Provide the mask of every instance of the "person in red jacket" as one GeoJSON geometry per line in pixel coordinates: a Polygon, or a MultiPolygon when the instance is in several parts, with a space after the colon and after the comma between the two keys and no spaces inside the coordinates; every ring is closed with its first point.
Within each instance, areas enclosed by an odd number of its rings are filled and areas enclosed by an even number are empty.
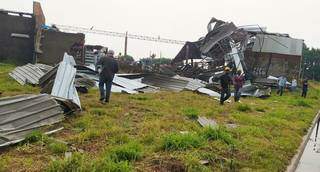
{"type": "Polygon", "coordinates": [[[241,95],[240,89],[243,87],[245,80],[244,76],[242,75],[242,71],[240,70],[238,70],[236,75],[234,76],[233,81],[235,91],[234,96],[234,98],[235,102],[239,102],[241,95]]]}

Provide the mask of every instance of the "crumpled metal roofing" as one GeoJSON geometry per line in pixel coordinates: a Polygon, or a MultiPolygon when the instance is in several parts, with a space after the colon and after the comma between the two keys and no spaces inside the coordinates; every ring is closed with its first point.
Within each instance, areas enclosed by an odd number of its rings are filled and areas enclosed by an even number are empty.
{"type": "Polygon", "coordinates": [[[212,90],[205,88],[198,88],[196,91],[200,93],[205,94],[212,97],[220,97],[221,95],[221,94],[212,90]]]}
{"type": "Polygon", "coordinates": [[[185,88],[185,89],[193,91],[198,90],[196,89],[204,87],[207,85],[204,82],[198,79],[195,79],[184,77],[177,75],[172,78],[184,80],[189,82],[188,83],[185,88]]]}
{"type": "Polygon", "coordinates": [[[114,77],[113,83],[120,86],[131,90],[135,90],[144,88],[148,86],[148,85],[142,83],[137,81],[128,79],[126,78],[115,76],[114,77]]]}
{"type": "Polygon", "coordinates": [[[34,130],[39,128],[43,126],[50,125],[62,121],[64,118],[63,112],[60,106],[51,96],[46,94],[40,95],[22,95],[13,97],[3,98],[0,99],[0,147],[15,143],[22,140],[30,133],[34,130]]]}
{"type": "Polygon", "coordinates": [[[29,63],[29,64],[22,66],[16,67],[13,71],[9,73],[10,76],[22,85],[29,84],[35,85],[39,84],[39,80],[45,73],[37,66],[29,63]]]}
{"type": "Polygon", "coordinates": [[[51,95],[58,97],[61,97],[66,99],[71,100],[81,108],[81,104],[80,101],[74,82],[76,73],[76,69],[74,66],[74,61],[73,57],[65,53],[63,61],[60,63],[57,72],[54,82],[52,90],[51,95]]]}
{"type": "Polygon", "coordinates": [[[165,89],[167,89],[175,91],[181,91],[184,89],[185,89],[189,82],[184,80],[172,78],[173,77],[169,77],[162,75],[152,74],[148,74],[143,77],[142,82],[147,84],[165,89]]]}
{"type": "Polygon", "coordinates": [[[54,68],[54,67],[44,64],[38,63],[36,63],[35,66],[36,66],[40,69],[45,73],[46,73],[54,68]]]}

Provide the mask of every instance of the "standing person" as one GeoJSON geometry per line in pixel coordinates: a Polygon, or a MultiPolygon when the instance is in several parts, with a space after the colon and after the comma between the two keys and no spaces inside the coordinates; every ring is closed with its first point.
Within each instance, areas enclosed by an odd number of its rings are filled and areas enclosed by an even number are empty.
{"type": "Polygon", "coordinates": [[[241,96],[241,92],[239,91],[243,86],[245,80],[241,70],[238,70],[236,75],[234,77],[233,82],[235,90],[234,97],[235,102],[239,102],[241,96]]]}
{"type": "Polygon", "coordinates": [[[100,101],[103,103],[108,103],[109,101],[112,84],[113,79],[116,72],[117,74],[118,70],[118,64],[116,60],[114,58],[114,52],[113,50],[109,50],[107,53],[107,55],[103,57],[101,57],[97,64],[98,66],[102,66],[98,68],[99,76],[99,83],[100,97],[100,101]],[[106,84],[106,90],[105,87],[104,87],[106,84]]]}
{"type": "Polygon", "coordinates": [[[283,92],[285,88],[287,80],[286,77],[282,76],[279,77],[278,85],[279,87],[277,93],[278,94],[281,96],[283,95],[283,92]]]}
{"type": "Polygon", "coordinates": [[[224,100],[225,101],[231,96],[230,89],[230,84],[232,81],[231,77],[230,76],[230,69],[231,68],[227,67],[224,69],[224,73],[220,78],[221,89],[220,104],[222,105],[224,104],[224,100]]]}
{"type": "Polygon", "coordinates": [[[308,80],[306,79],[304,80],[302,86],[303,84],[302,88],[303,86],[302,91],[302,95],[301,96],[305,98],[306,98],[308,90],[308,80]]]}
{"type": "Polygon", "coordinates": [[[297,85],[297,80],[295,79],[294,78],[291,82],[291,90],[292,92],[296,91],[297,85]]]}

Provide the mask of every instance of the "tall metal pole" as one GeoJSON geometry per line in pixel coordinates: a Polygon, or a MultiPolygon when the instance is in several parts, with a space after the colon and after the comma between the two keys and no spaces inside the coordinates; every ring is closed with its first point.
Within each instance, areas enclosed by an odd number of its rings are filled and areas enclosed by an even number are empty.
{"type": "Polygon", "coordinates": [[[128,37],[128,32],[126,32],[125,37],[125,43],[124,56],[127,56],[127,51],[128,37]]]}

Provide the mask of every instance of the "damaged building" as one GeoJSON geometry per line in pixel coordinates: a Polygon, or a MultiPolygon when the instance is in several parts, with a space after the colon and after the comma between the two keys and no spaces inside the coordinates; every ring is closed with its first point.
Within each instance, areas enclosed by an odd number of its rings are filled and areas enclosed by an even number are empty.
{"type": "Polygon", "coordinates": [[[247,79],[254,80],[259,80],[264,79],[271,75],[276,77],[285,76],[291,79],[296,78],[300,78],[301,70],[302,52],[303,40],[291,38],[288,34],[282,34],[266,32],[266,28],[262,28],[258,26],[247,26],[237,27],[233,22],[227,22],[212,18],[207,27],[208,31],[207,35],[194,42],[187,42],[172,61],[173,65],[177,66],[177,73],[183,76],[202,79],[202,80],[209,81],[219,76],[224,66],[228,66],[232,68],[234,72],[237,70],[243,71],[246,75],[247,79]]]}
{"type": "Polygon", "coordinates": [[[76,62],[80,64],[85,64],[84,53],[84,45],[85,35],[80,33],[68,33],[59,31],[59,29],[54,26],[47,26],[45,23],[45,17],[39,2],[33,2],[33,13],[16,12],[14,11],[0,10],[0,18],[1,22],[0,29],[0,62],[8,62],[19,65],[30,63],[41,63],[51,65],[55,65],[59,63],[65,52],[67,52],[75,57],[76,62]]]}

